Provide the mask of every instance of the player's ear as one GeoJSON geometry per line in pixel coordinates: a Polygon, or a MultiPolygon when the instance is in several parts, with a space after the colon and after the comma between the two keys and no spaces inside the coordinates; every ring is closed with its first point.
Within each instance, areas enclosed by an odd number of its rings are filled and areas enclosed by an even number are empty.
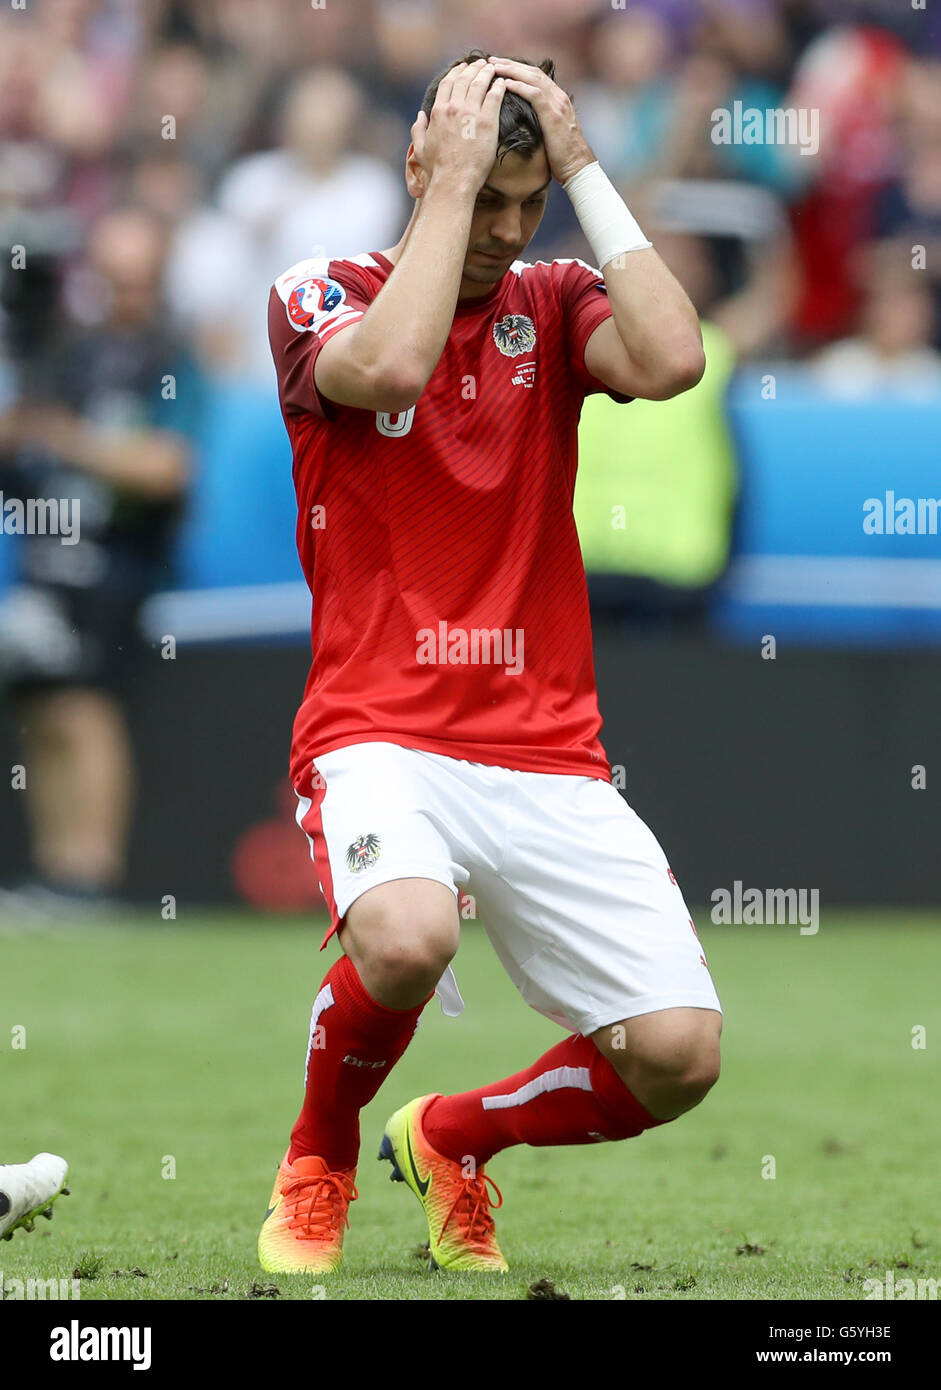
{"type": "Polygon", "coordinates": [[[406,158],[405,174],[408,191],[411,197],[416,199],[424,195],[427,185],[427,175],[426,171],[415,154],[414,144],[410,144],[406,158]]]}

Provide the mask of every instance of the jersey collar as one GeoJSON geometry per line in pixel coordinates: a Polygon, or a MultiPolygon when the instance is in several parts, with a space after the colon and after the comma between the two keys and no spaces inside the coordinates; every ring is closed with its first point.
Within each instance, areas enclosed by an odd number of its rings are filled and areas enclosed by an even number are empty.
{"type": "MultiPolygon", "coordinates": [[[[499,282],[489,291],[485,295],[458,301],[455,308],[455,315],[467,315],[483,312],[493,307],[501,293],[507,276],[512,273],[509,268],[499,282]]],[[[375,251],[368,254],[384,269],[387,279],[393,268],[392,263],[381,253],[375,251]]]]}

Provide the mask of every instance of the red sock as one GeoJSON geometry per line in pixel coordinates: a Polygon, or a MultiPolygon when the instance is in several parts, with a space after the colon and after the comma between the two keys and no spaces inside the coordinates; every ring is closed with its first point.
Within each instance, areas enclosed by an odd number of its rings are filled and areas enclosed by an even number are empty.
{"type": "Polygon", "coordinates": [[[368,994],[351,960],[343,955],[329,970],[313,1005],[303,1107],[292,1132],[288,1159],[292,1162],[299,1156],[317,1155],[323,1158],[331,1170],[354,1168],[359,1150],[359,1111],[375,1096],[392,1067],[406,1050],[427,1000],[408,1010],[393,1010],[378,1003],[368,994]]]}
{"type": "Polygon", "coordinates": [[[430,1144],[443,1155],[459,1163],[472,1156],[480,1166],[502,1149],[520,1143],[538,1147],[589,1143],[601,1139],[617,1140],[631,1137],[662,1123],[648,1112],[626,1088],[617,1073],[590,1038],[574,1035],[551,1049],[531,1067],[508,1078],[476,1090],[433,1100],[423,1115],[422,1128],[430,1144]]]}

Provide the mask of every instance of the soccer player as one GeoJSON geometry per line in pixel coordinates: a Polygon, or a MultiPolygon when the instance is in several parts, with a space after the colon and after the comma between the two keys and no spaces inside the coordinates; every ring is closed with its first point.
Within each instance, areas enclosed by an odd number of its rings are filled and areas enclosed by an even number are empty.
{"type": "Polygon", "coordinates": [[[260,1263],[270,1272],[326,1272],[339,1266],[359,1153],[359,1115],[407,1047],[433,991],[448,1014],[462,1007],[449,964],[458,947],[460,892],[471,894],[496,953],[526,1002],[563,1026],[569,1035],[526,1069],[462,1095],[425,1094],[391,1116],[380,1149],[426,1210],[432,1259],[441,1268],[506,1270],[490,1210],[501,1200],[484,1166],[506,1146],[583,1144],[632,1137],[697,1105],[717,1078],[721,1008],[686,906],[660,845],[615,789],[601,742],[585,576],[572,513],[578,414],[587,393],[665,399],[696,384],[705,366],[696,312],[598,165],[548,59],[538,66],[472,51],[430,85],[414,127],[404,172],[416,208],[400,242],[385,251],[300,262],[276,280],[268,322],[284,418],[293,447],[300,557],[313,594],[313,665],[295,725],[291,768],[303,827],[344,953],[328,972],[312,1006],[304,1102],[275,1182],[259,1241],[260,1263]],[[553,177],[570,196],[600,270],[575,259],[530,264],[519,258],[538,227],[553,177]]]}
{"type": "Polygon", "coordinates": [[[37,1215],[51,1219],[53,1215],[52,1204],[60,1194],[69,1195],[69,1190],[65,1185],[69,1167],[61,1156],[43,1152],[34,1156],[28,1163],[15,1165],[0,1165],[0,1238],[10,1240],[15,1230],[22,1228],[31,1233],[37,1215]]]}

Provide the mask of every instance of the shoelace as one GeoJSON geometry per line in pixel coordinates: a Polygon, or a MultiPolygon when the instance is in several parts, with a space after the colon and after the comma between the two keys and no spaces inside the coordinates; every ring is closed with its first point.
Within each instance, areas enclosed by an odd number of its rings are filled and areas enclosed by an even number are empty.
{"type": "Polygon", "coordinates": [[[503,1203],[502,1193],[494,1181],[486,1174],[480,1173],[477,1178],[468,1178],[454,1200],[441,1229],[442,1237],[452,1218],[456,1214],[468,1242],[479,1245],[486,1244],[494,1232],[494,1223],[489,1209],[499,1209],[503,1203]],[[492,1201],[487,1190],[487,1183],[491,1186],[498,1200],[492,1201]]]}
{"type": "MultiPolygon", "coordinates": [[[[354,1183],[347,1175],[339,1172],[329,1172],[322,1175],[301,1175],[288,1179],[284,1184],[282,1191],[284,1202],[293,1208],[286,1222],[293,1229],[301,1227],[305,1238],[319,1238],[330,1235],[340,1203],[345,1205],[359,1196],[354,1183]],[[326,1185],[328,1193],[322,1192],[326,1185]]],[[[348,1210],[343,1212],[344,1226],[349,1227],[348,1210]]]]}

